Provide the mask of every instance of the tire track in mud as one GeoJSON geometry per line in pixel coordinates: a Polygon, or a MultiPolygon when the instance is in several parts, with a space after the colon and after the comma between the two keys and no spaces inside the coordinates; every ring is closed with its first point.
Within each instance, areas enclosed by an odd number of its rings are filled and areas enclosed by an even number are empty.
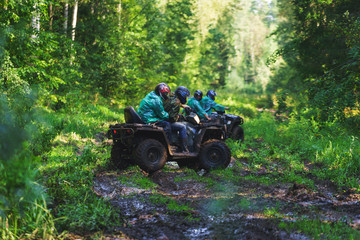
{"type": "MultiPolygon", "coordinates": [[[[344,221],[351,226],[359,229],[360,219],[359,195],[351,191],[340,194],[325,183],[319,183],[315,192],[300,184],[283,184],[271,186],[264,186],[260,184],[243,180],[236,183],[224,182],[217,176],[208,173],[204,178],[210,178],[217,183],[216,186],[208,187],[206,181],[198,181],[189,177],[189,170],[180,169],[171,163],[166,170],[160,171],[148,177],[157,186],[153,189],[142,189],[119,181],[117,177],[125,175],[131,176],[140,170],[101,173],[95,177],[94,186],[94,192],[100,196],[108,198],[114,208],[120,209],[125,221],[124,225],[116,228],[114,232],[121,232],[124,239],[297,239],[311,239],[310,237],[296,232],[288,232],[277,227],[280,221],[296,221],[299,216],[306,216],[310,218],[333,222],[344,221]],[[188,206],[191,210],[176,212],[169,210],[166,204],[151,200],[154,194],[172,199],[178,203],[188,206]],[[275,214],[271,214],[271,210],[276,210],[275,214]]],[[[109,239],[116,239],[109,235],[109,239]]]]}
{"type": "MultiPolygon", "coordinates": [[[[193,171],[179,168],[176,163],[166,163],[166,168],[148,177],[146,173],[141,174],[151,180],[156,186],[151,189],[138,187],[133,184],[120,181],[119,177],[124,177],[130,178],[140,173],[139,169],[120,171],[107,171],[97,174],[94,179],[93,190],[96,194],[109,200],[113,207],[120,211],[125,223],[113,229],[112,233],[107,234],[105,239],[231,239],[284,239],[303,240],[312,238],[296,231],[283,230],[278,227],[280,222],[294,222],[303,217],[329,222],[336,222],[341,221],[356,229],[360,229],[360,195],[353,189],[340,191],[329,181],[318,180],[313,176],[309,176],[315,183],[316,192],[301,184],[280,183],[268,186],[245,180],[234,182],[225,181],[218,176],[210,173],[202,177],[218,183],[214,186],[208,186],[208,182],[193,176],[193,171]],[[177,204],[189,206],[189,210],[177,212],[171,210],[163,203],[158,203],[152,199],[156,195],[175,200],[177,204]]],[[[243,177],[253,173],[248,170],[240,169],[233,162],[242,160],[232,159],[229,168],[243,177]]],[[[258,174],[268,174],[260,169],[258,174]]]]}

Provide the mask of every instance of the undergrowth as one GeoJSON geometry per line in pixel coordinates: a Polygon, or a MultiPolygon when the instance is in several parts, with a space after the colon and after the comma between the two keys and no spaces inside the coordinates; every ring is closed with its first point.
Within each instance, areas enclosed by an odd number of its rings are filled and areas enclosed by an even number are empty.
{"type": "Polygon", "coordinates": [[[94,104],[82,102],[81,99],[77,102],[74,100],[65,108],[58,110],[56,117],[61,120],[62,129],[51,141],[52,146],[51,150],[42,155],[44,161],[39,168],[42,176],[40,180],[47,188],[47,192],[51,200],[51,208],[53,208],[54,214],[58,219],[55,225],[60,231],[68,231],[81,233],[91,231],[108,230],[113,226],[121,224],[122,218],[120,213],[113,209],[107,200],[96,195],[92,189],[93,179],[97,172],[107,168],[107,165],[110,154],[110,146],[101,144],[110,122],[122,121],[122,115],[104,106],[105,100],[100,104],[94,104]]]}
{"type": "MultiPolygon", "coordinates": [[[[272,184],[277,181],[286,182],[293,182],[305,184],[312,188],[314,187],[313,180],[309,179],[309,174],[316,176],[319,179],[328,180],[340,187],[356,188],[360,191],[358,173],[360,169],[360,145],[357,144],[358,138],[345,130],[339,123],[328,123],[321,126],[311,119],[299,118],[292,116],[285,120],[280,122],[274,118],[273,114],[266,112],[262,112],[255,118],[245,123],[244,127],[246,136],[246,140],[243,144],[230,140],[226,141],[232,151],[233,156],[240,160],[238,166],[252,172],[246,179],[257,180],[266,184],[272,184]]],[[[230,171],[222,175],[227,178],[231,178],[232,175],[230,171]]]]}
{"type": "MultiPolygon", "coordinates": [[[[8,132],[20,142],[8,142],[14,146],[1,152],[1,157],[14,160],[1,162],[0,167],[1,181],[0,207],[1,237],[5,239],[31,238],[48,239],[55,238],[60,232],[67,231],[81,233],[89,231],[107,231],[123,222],[121,213],[111,207],[108,200],[96,195],[92,189],[93,179],[97,173],[107,169],[111,146],[102,141],[110,123],[124,122],[122,108],[115,105],[111,107],[109,101],[99,98],[94,103],[90,97],[69,98],[67,103],[55,111],[47,108],[39,108],[38,113],[29,117],[36,124],[23,124],[18,132],[14,126],[6,126],[6,115],[1,119],[8,132]],[[9,195],[4,194],[4,188],[9,195]]],[[[219,99],[219,102],[230,107],[229,113],[236,114],[244,117],[245,142],[241,143],[228,139],[227,143],[236,161],[232,167],[200,176],[194,170],[187,170],[185,177],[175,178],[175,182],[190,179],[204,183],[216,192],[229,192],[234,191],[227,182],[237,184],[243,181],[255,181],[269,185],[279,182],[304,184],[313,189],[315,188],[314,178],[331,181],[339,187],[359,189],[360,151],[359,139],[355,133],[349,132],[336,122],[319,124],[312,119],[296,116],[276,118],[271,113],[260,109],[256,102],[266,100],[232,96],[227,98],[219,99]],[[242,176],[238,170],[247,173],[242,176]]],[[[158,195],[151,198],[154,203],[165,204],[171,213],[184,214],[191,220],[193,209],[187,205],[180,204],[172,199],[158,195]]],[[[155,189],[155,184],[148,178],[138,173],[129,178],[120,175],[120,181],[130,183],[137,187],[148,189],[155,189]]],[[[211,203],[208,208],[216,212],[225,204],[220,201],[211,203]]],[[[287,226],[296,229],[307,229],[307,221],[287,226]]],[[[243,200],[237,207],[244,209],[249,208],[249,201],[243,200]]],[[[321,228],[327,228],[329,224],[314,222],[321,228]]],[[[1,140],[8,139],[6,131],[1,140]]],[[[316,238],[317,233],[308,233],[316,238]]],[[[270,210],[266,214],[273,214],[270,210]]],[[[339,236],[343,234],[339,229],[339,236]]]]}

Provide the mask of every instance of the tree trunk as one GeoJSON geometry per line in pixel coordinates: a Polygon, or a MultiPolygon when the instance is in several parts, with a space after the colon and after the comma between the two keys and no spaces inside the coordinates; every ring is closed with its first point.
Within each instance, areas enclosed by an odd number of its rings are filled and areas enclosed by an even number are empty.
{"type": "Polygon", "coordinates": [[[67,3],[65,3],[64,14],[64,20],[65,18],[64,23],[64,31],[65,35],[67,35],[68,23],[68,18],[69,4],[67,3]]]}
{"type": "Polygon", "coordinates": [[[53,20],[53,16],[54,14],[53,9],[53,5],[54,4],[50,3],[49,8],[49,17],[50,19],[49,24],[49,28],[50,32],[52,30],[53,20]]]}
{"type": "Polygon", "coordinates": [[[34,30],[34,34],[30,37],[33,39],[37,38],[37,36],[40,30],[40,12],[37,8],[37,5],[36,4],[34,5],[35,11],[32,18],[32,26],[34,30]]]}
{"type": "Polygon", "coordinates": [[[72,27],[72,41],[76,40],[75,39],[76,29],[75,31],[77,22],[78,5],[78,0],[75,0],[75,2],[73,12],[72,27]]]}
{"type": "Polygon", "coordinates": [[[119,0],[118,10],[119,18],[119,28],[121,28],[121,13],[122,9],[121,0],[119,0]]]}
{"type": "MultiPolygon", "coordinates": [[[[75,0],[74,8],[73,11],[72,28],[71,38],[72,40],[71,48],[73,48],[73,45],[75,40],[76,28],[77,21],[78,5],[78,0],[75,0]]],[[[75,60],[75,56],[73,54],[72,52],[70,64],[72,65],[74,60],[75,60]]]]}

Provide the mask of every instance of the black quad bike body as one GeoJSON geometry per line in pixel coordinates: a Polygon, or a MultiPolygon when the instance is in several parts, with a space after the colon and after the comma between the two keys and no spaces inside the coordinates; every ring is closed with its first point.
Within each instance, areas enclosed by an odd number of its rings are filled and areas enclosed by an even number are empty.
{"type": "Polygon", "coordinates": [[[111,161],[118,169],[124,169],[131,165],[137,164],[141,169],[149,173],[159,170],[164,167],[166,161],[176,161],[180,167],[188,167],[196,170],[201,169],[210,170],[220,168],[226,168],[230,162],[231,156],[230,150],[224,142],[226,138],[225,125],[212,122],[206,123],[200,123],[197,114],[191,114],[185,117],[183,124],[186,124],[188,135],[188,147],[190,152],[186,153],[177,151],[177,147],[173,144],[178,137],[176,133],[172,134],[174,139],[168,139],[166,134],[162,127],[159,127],[153,124],[145,124],[131,106],[124,109],[125,121],[126,123],[110,125],[109,136],[113,141],[113,146],[111,152],[111,161]]]}
{"type": "Polygon", "coordinates": [[[210,123],[211,122],[224,125],[225,133],[225,139],[230,138],[234,140],[243,142],[244,140],[244,131],[242,127],[241,126],[244,122],[243,118],[239,116],[217,111],[218,112],[213,112],[212,111],[210,123]]]}

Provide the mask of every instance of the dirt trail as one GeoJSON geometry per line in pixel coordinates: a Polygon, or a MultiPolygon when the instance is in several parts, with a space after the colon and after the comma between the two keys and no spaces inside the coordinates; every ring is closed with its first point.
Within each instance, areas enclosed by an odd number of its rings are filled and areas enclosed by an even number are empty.
{"type": "MultiPolygon", "coordinates": [[[[342,221],[355,228],[360,228],[360,196],[350,190],[340,193],[329,183],[318,181],[316,185],[316,193],[302,184],[281,184],[273,186],[267,186],[244,180],[237,182],[222,182],[221,178],[210,173],[197,180],[192,179],[190,170],[179,169],[176,164],[169,163],[166,169],[147,177],[156,185],[155,189],[141,189],[130,184],[126,185],[118,180],[119,176],[131,178],[132,175],[136,174],[135,170],[114,172],[104,172],[96,176],[94,183],[94,190],[96,194],[108,198],[114,208],[120,209],[125,219],[125,224],[113,230],[118,234],[109,234],[107,239],[285,239],[312,239],[308,236],[297,232],[288,232],[278,227],[280,221],[295,221],[296,217],[300,216],[327,221],[342,221]],[[169,208],[169,199],[181,206],[187,206],[187,208],[179,212],[169,208]],[[161,199],[168,199],[168,202],[154,201],[154,195],[161,199]],[[205,179],[210,179],[217,184],[210,187],[205,179]],[[281,218],[274,217],[271,211],[281,214],[281,218]]],[[[244,174],[238,169],[233,169],[240,174],[244,174]]]]}

